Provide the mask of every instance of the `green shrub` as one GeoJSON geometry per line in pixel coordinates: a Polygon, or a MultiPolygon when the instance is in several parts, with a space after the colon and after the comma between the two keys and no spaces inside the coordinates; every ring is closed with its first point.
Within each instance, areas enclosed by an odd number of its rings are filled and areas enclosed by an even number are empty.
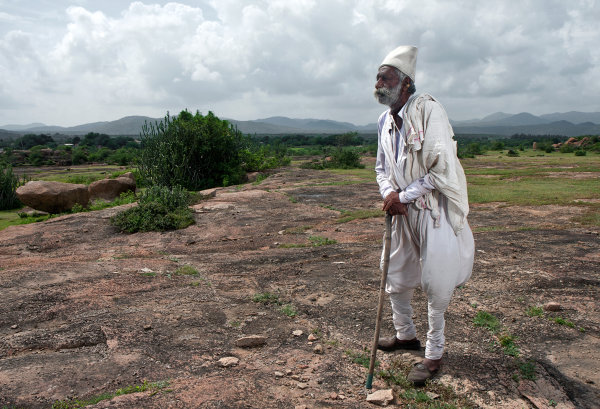
{"type": "Polygon", "coordinates": [[[575,151],[575,156],[586,156],[586,151],[582,149],[579,149],[575,151]]]}
{"type": "Polygon", "coordinates": [[[179,208],[174,210],[170,210],[165,206],[159,203],[153,202],[139,205],[119,213],[111,218],[111,223],[123,231],[131,233],[149,231],[161,231],[174,230],[184,228],[194,223],[193,214],[191,210],[187,208],[179,208]]]}
{"type": "Polygon", "coordinates": [[[164,206],[169,210],[174,210],[178,208],[186,207],[190,204],[191,196],[189,192],[188,192],[180,186],[175,186],[171,188],[164,186],[151,186],[140,196],[139,201],[140,204],[145,204],[153,202],[158,203],[164,206]]]}
{"type": "Polygon", "coordinates": [[[16,195],[16,190],[20,183],[18,177],[13,173],[12,168],[9,164],[0,163],[0,210],[8,210],[18,208],[22,206],[16,195]]]}
{"type": "Polygon", "coordinates": [[[190,200],[189,193],[182,188],[177,186],[170,188],[163,186],[154,186],[149,188],[141,196],[138,202],[138,206],[131,208],[119,213],[111,218],[111,223],[117,227],[122,231],[132,233],[140,231],[159,231],[174,230],[184,228],[194,223],[193,212],[187,207],[190,200]]]}
{"type": "Polygon", "coordinates": [[[244,172],[239,152],[243,147],[242,133],[230,125],[227,121],[221,120],[210,111],[205,117],[198,112],[193,115],[185,109],[175,119],[167,115],[160,123],[144,125],[141,137],[142,145],[138,161],[138,166],[141,176],[150,185],[174,186],[179,185],[189,190],[200,190],[225,184],[236,184],[243,180],[244,172]]]}
{"type": "Polygon", "coordinates": [[[567,144],[563,144],[560,148],[559,151],[562,153],[571,153],[575,150],[573,146],[567,144]]]}
{"type": "Polygon", "coordinates": [[[520,154],[516,151],[512,149],[509,149],[507,153],[507,156],[512,157],[518,157],[519,155],[520,154]]]}
{"type": "Polygon", "coordinates": [[[321,160],[313,160],[310,162],[305,162],[300,165],[301,168],[322,170],[323,169],[348,169],[357,168],[361,169],[365,167],[360,161],[360,155],[354,149],[344,149],[340,147],[335,150],[331,155],[330,158],[324,158],[321,160]]]}
{"type": "Polygon", "coordinates": [[[338,148],[332,155],[329,163],[327,167],[334,168],[350,169],[355,168],[364,168],[364,166],[360,161],[360,155],[355,151],[350,149],[346,149],[338,148]]]}

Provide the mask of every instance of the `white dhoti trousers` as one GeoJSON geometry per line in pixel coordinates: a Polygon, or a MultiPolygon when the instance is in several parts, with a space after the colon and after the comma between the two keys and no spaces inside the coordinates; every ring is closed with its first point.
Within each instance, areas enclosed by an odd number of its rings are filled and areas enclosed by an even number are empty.
{"type": "Polygon", "coordinates": [[[440,215],[439,226],[435,227],[430,210],[420,210],[409,204],[408,216],[395,216],[392,225],[391,245],[386,290],[390,297],[393,314],[393,321],[398,339],[405,340],[416,338],[416,331],[412,318],[411,299],[415,288],[420,287],[428,297],[428,316],[429,330],[427,334],[425,357],[429,359],[439,359],[443,356],[445,342],[444,333],[445,320],[444,316],[455,288],[465,283],[471,275],[474,256],[474,240],[468,222],[457,236],[447,220],[446,198],[440,195],[439,206],[440,215]]]}

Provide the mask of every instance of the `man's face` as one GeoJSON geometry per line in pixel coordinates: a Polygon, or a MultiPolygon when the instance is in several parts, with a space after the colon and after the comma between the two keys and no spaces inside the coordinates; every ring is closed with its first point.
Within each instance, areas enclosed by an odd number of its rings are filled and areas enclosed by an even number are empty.
{"type": "Polygon", "coordinates": [[[376,79],[374,94],[379,103],[389,106],[393,105],[399,98],[402,90],[402,85],[396,72],[393,67],[387,66],[381,66],[379,69],[376,79]]]}

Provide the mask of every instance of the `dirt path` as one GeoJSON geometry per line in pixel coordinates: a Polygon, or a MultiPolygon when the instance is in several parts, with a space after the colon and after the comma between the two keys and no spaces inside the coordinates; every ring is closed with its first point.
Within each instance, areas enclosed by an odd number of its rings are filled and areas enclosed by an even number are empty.
{"type": "MultiPolygon", "coordinates": [[[[375,183],[344,184],[344,176],[290,168],[270,176],[260,184],[220,190],[216,197],[196,205],[196,224],[184,230],[164,233],[119,234],[108,222],[118,208],[59,217],[43,223],[9,227],[0,236],[0,407],[50,408],[55,401],[75,397],[89,398],[147,381],[164,383],[153,389],[101,401],[92,408],[368,408],[363,392],[366,369],[352,360],[371,345],[379,277],[378,265],[384,217],[336,223],[341,210],[373,209],[380,205],[375,183]],[[264,335],[267,344],[253,348],[236,347],[236,340],[249,335],[264,335]],[[253,295],[276,294],[281,305],[252,302],[253,295]],[[334,240],[338,243],[312,247],[310,236],[334,240]],[[175,274],[181,265],[192,265],[199,275],[175,274]],[[222,367],[220,358],[237,357],[238,365],[222,367]]],[[[511,208],[500,205],[474,206],[469,220],[475,232],[477,252],[473,279],[457,291],[447,314],[445,370],[427,390],[458,402],[471,402],[472,407],[503,408],[539,407],[594,408],[600,400],[600,242],[598,232],[570,223],[578,208],[511,208]],[[479,310],[491,313],[500,320],[501,329],[496,335],[472,322],[479,310]],[[511,335],[520,357],[509,356],[499,344],[501,335],[511,335]],[[530,309],[554,301],[562,307],[556,313],[530,309]]],[[[424,351],[411,354],[380,354],[382,369],[405,368],[424,351]]],[[[414,307],[420,339],[424,341],[426,330],[426,301],[420,292],[416,293],[414,307]]],[[[382,335],[393,332],[387,304],[382,335]]],[[[376,379],[375,388],[387,388],[385,381],[376,379]]]]}

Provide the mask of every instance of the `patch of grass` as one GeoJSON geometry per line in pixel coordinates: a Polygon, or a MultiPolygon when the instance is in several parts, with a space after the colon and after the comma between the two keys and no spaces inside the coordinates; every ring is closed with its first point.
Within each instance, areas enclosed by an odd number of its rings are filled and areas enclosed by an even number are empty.
{"type": "Polygon", "coordinates": [[[83,211],[92,211],[101,210],[106,208],[120,206],[125,204],[134,203],[137,199],[135,193],[131,191],[127,191],[129,192],[124,192],[120,194],[120,196],[111,202],[107,202],[102,200],[94,201],[91,205],[90,204],[86,210],[84,207],[83,211]]]}
{"type": "Polygon", "coordinates": [[[310,236],[309,239],[313,247],[317,247],[327,245],[337,244],[337,240],[330,239],[320,236],[310,236]]]}
{"type": "Polygon", "coordinates": [[[241,326],[241,322],[236,320],[232,320],[234,321],[230,321],[229,324],[231,327],[238,328],[241,326]]]}
{"type": "Polygon", "coordinates": [[[192,266],[190,265],[185,265],[178,267],[175,272],[175,274],[180,275],[192,275],[194,276],[199,274],[198,270],[192,266]]]}
{"type": "Polygon", "coordinates": [[[106,393],[85,399],[75,398],[64,400],[58,400],[52,405],[52,409],[79,409],[91,405],[93,405],[104,400],[108,400],[118,396],[140,392],[150,391],[154,394],[161,390],[165,389],[169,384],[167,381],[149,382],[145,381],[140,385],[128,386],[117,390],[113,393],[106,393]]]}
{"type": "Polygon", "coordinates": [[[432,400],[424,391],[420,390],[412,389],[408,389],[410,390],[405,390],[400,396],[404,399],[408,400],[412,400],[418,403],[425,402],[432,400]]]}
{"type": "Polygon", "coordinates": [[[257,176],[256,180],[253,182],[251,183],[254,185],[258,185],[263,181],[268,178],[268,176],[267,174],[259,173],[257,176]]]}
{"type": "Polygon", "coordinates": [[[544,312],[543,313],[543,308],[538,306],[530,306],[526,312],[527,316],[532,317],[539,317],[543,316],[544,312]]]}
{"type": "Polygon", "coordinates": [[[143,276],[150,277],[155,277],[157,274],[154,272],[144,272],[140,274],[143,276]]]}
{"type": "Polygon", "coordinates": [[[14,225],[18,225],[27,224],[45,221],[53,217],[53,215],[49,215],[29,216],[24,213],[19,213],[13,210],[7,211],[0,211],[0,231],[10,226],[14,225]]]}
{"type": "Polygon", "coordinates": [[[493,315],[488,312],[482,310],[477,312],[477,313],[473,320],[474,325],[478,327],[483,327],[494,333],[498,332],[500,328],[500,323],[498,319],[493,315]]]}
{"type": "Polygon", "coordinates": [[[280,300],[278,295],[273,293],[267,292],[263,292],[265,293],[259,293],[255,294],[252,298],[252,301],[255,302],[265,304],[277,304],[277,305],[281,304],[280,300]]]}
{"type": "Polygon", "coordinates": [[[515,337],[507,333],[499,336],[499,341],[505,354],[516,358],[520,355],[520,351],[519,347],[515,344],[515,337]]]}
{"type": "Polygon", "coordinates": [[[572,322],[561,317],[555,317],[549,319],[560,325],[562,325],[566,326],[570,328],[575,328],[575,324],[572,322]]]}
{"type": "Polygon", "coordinates": [[[574,222],[579,223],[583,225],[590,226],[596,226],[596,227],[600,226],[600,213],[596,207],[589,209],[585,213],[581,215],[575,216],[571,219],[574,222]]]}
{"type": "Polygon", "coordinates": [[[536,380],[536,374],[535,370],[536,366],[534,361],[520,361],[518,364],[519,373],[522,378],[528,380],[532,380],[532,381],[536,380]]]}
{"type": "Polygon", "coordinates": [[[280,309],[281,312],[285,315],[291,318],[294,318],[297,314],[296,308],[291,304],[284,304],[280,309]]]}
{"type": "Polygon", "coordinates": [[[362,210],[347,211],[343,211],[340,217],[336,221],[336,223],[344,223],[349,222],[353,220],[359,219],[363,219],[379,217],[383,217],[386,215],[383,211],[376,209],[360,209],[362,210]]]}
{"type": "MultiPolygon", "coordinates": [[[[346,350],[345,353],[352,361],[352,362],[360,365],[368,369],[370,364],[370,353],[365,350],[361,352],[357,352],[350,350],[346,350]]],[[[375,363],[375,369],[381,364],[377,359],[375,363]]]]}
{"type": "Polygon", "coordinates": [[[340,345],[340,342],[336,339],[329,339],[325,341],[325,343],[333,347],[336,347],[340,345]]]}

